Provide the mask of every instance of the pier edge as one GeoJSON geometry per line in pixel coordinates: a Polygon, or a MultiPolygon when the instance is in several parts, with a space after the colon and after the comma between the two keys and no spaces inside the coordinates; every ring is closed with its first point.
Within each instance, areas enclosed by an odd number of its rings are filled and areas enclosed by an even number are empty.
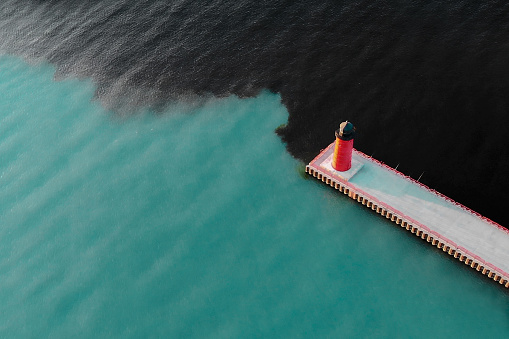
{"type": "Polygon", "coordinates": [[[504,272],[493,265],[486,262],[477,256],[446,238],[435,232],[430,230],[425,226],[409,217],[400,214],[394,211],[388,206],[367,194],[362,194],[350,188],[344,183],[329,176],[325,173],[306,165],[305,172],[346,195],[379,214],[385,217],[396,224],[443,251],[491,279],[509,289],[509,276],[504,272]]]}

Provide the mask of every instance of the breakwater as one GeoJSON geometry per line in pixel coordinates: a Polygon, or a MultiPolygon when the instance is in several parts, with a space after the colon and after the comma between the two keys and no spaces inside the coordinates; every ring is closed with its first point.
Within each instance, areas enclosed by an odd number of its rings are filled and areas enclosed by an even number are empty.
{"type": "Polygon", "coordinates": [[[509,289],[509,259],[509,231],[491,220],[414,180],[392,168],[354,149],[352,160],[358,164],[356,171],[349,176],[342,176],[341,172],[335,171],[330,165],[334,144],[333,142],[306,166],[306,172],[397,224],[424,240],[509,289]]]}

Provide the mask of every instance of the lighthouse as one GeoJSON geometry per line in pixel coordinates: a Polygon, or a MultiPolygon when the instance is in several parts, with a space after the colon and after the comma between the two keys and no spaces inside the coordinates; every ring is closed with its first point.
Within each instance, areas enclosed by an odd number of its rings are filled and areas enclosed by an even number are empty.
{"type": "Polygon", "coordinates": [[[339,129],[335,131],[336,138],[334,152],[332,162],[332,166],[335,170],[340,171],[347,171],[351,168],[353,143],[355,134],[355,128],[352,123],[346,121],[341,123],[339,129]]]}

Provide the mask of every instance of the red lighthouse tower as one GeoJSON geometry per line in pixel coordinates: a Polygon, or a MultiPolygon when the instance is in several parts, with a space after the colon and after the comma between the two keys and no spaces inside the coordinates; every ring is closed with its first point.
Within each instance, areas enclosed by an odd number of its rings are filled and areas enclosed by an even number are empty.
{"type": "Polygon", "coordinates": [[[355,133],[355,128],[351,122],[345,121],[340,124],[340,128],[335,131],[336,139],[334,153],[332,163],[332,167],[338,171],[346,171],[351,168],[351,164],[353,144],[355,133]]]}

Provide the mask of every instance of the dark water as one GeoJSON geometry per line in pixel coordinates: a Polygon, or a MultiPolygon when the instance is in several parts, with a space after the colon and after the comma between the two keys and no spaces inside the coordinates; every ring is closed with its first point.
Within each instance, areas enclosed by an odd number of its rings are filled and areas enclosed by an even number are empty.
{"type": "Polygon", "coordinates": [[[251,97],[266,89],[279,93],[290,114],[288,124],[280,133],[291,155],[307,161],[332,140],[334,129],[341,120],[348,119],[355,123],[359,132],[356,142],[357,148],[416,178],[423,173],[421,181],[504,225],[509,225],[502,199],[509,190],[509,181],[505,178],[509,165],[506,137],[508,131],[509,49],[509,5],[502,1],[481,2],[472,0],[391,2],[387,1],[212,1],[207,3],[192,1],[9,1],[0,4],[0,50],[22,56],[33,62],[48,61],[57,66],[59,77],[73,76],[93,78],[98,87],[96,96],[106,106],[122,114],[132,113],[141,107],[149,106],[162,112],[167,102],[177,100],[195,103],[209,96],[223,97],[233,94],[243,97],[251,97]]]}

